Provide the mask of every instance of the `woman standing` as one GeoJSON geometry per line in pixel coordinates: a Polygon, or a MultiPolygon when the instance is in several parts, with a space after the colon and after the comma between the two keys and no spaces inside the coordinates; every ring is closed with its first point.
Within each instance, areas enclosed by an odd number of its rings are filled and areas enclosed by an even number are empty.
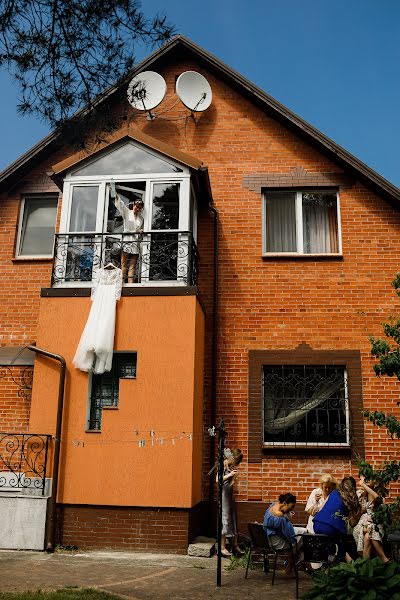
{"type": "Polygon", "coordinates": [[[313,522],[314,517],[323,507],[328,499],[329,495],[336,487],[336,480],[332,475],[325,473],[319,478],[320,486],[312,491],[308,499],[305,510],[309,515],[307,526],[307,533],[314,533],[313,522]]]}
{"type": "Polygon", "coordinates": [[[373,512],[383,503],[383,499],[376,490],[380,488],[375,482],[371,482],[370,485],[366,485],[364,476],[360,476],[360,483],[361,490],[357,492],[361,505],[365,512],[361,517],[353,530],[353,536],[357,545],[357,551],[365,558],[370,558],[372,548],[384,563],[389,562],[389,558],[385,554],[382,543],[382,538],[383,534],[382,527],[375,524],[373,520],[373,512]]]}
{"type": "Polygon", "coordinates": [[[232,451],[227,447],[225,450],[225,456],[223,476],[222,501],[222,523],[221,552],[222,556],[229,557],[232,555],[226,547],[226,542],[227,538],[231,538],[231,545],[232,553],[239,556],[243,554],[238,545],[237,536],[237,527],[236,510],[234,496],[234,485],[237,473],[237,467],[241,462],[243,458],[243,453],[239,448],[232,451]]]}

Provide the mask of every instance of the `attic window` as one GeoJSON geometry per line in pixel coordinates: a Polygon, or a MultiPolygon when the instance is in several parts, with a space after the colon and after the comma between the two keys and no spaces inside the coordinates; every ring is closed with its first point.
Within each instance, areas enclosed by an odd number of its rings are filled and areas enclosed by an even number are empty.
{"type": "Polygon", "coordinates": [[[80,168],[72,173],[73,176],[101,176],[108,175],[112,176],[130,173],[142,174],[159,173],[178,173],[183,171],[180,168],[131,143],[126,143],[118,148],[108,152],[99,158],[80,168]]]}

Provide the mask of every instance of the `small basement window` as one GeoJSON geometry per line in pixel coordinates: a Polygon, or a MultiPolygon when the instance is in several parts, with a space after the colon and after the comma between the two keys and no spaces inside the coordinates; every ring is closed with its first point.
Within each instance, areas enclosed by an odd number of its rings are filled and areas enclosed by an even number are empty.
{"type": "Polygon", "coordinates": [[[101,430],[102,413],[102,409],[112,407],[117,408],[119,403],[119,383],[120,379],[136,379],[136,367],[137,357],[136,353],[124,352],[119,353],[114,353],[113,358],[111,371],[99,375],[92,374],[90,382],[90,400],[88,426],[89,431],[96,431],[101,430]]]}

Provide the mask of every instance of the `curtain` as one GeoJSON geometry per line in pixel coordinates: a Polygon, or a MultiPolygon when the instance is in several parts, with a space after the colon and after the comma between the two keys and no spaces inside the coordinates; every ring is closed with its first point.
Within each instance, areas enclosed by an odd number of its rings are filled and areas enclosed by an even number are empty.
{"type": "Polygon", "coordinates": [[[296,223],[295,200],[295,193],[287,193],[277,192],[275,193],[268,193],[266,200],[266,252],[297,252],[296,241],[296,223]]]}
{"type": "Polygon", "coordinates": [[[304,398],[304,386],[300,385],[294,386],[290,385],[290,391],[294,392],[290,399],[290,405],[295,407],[291,410],[288,406],[288,400],[282,397],[282,385],[273,387],[268,386],[268,398],[265,398],[265,421],[264,428],[267,433],[275,434],[283,431],[302,420],[309,412],[317,407],[325,401],[343,386],[343,374],[337,374],[316,387],[314,393],[308,398],[304,398]]]}
{"type": "Polygon", "coordinates": [[[338,253],[338,247],[337,210],[337,204],[336,195],[332,194],[303,194],[303,201],[302,205],[303,211],[303,243],[304,253],[338,253]]]}

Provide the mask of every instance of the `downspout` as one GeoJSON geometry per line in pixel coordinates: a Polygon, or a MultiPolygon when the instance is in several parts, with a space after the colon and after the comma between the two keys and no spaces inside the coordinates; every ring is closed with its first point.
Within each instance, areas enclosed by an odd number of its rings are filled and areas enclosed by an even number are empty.
{"type": "MultiPolygon", "coordinates": [[[[217,361],[218,339],[218,254],[219,219],[219,211],[213,206],[209,205],[209,210],[214,213],[214,254],[213,259],[214,265],[213,296],[212,345],[211,386],[211,401],[210,424],[215,426],[216,412],[217,375],[217,361]]],[[[215,463],[215,449],[214,438],[210,436],[210,469],[212,469],[215,463]]],[[[213,498],[213,491],[214,487],[213,482],[215,475],[214,470],[210,477],[209,492],[209,504],[211,505],[213,498]]]]}
{"type": "Polygon", "coordinates": [[[66,365],[66,361],[61,355],[55,354],[32,345],[26,347],[36,353],[58,361],[60,364],[60,371],[57,414],[55,438],[53,472],[51,496],[49,502],[46,532],[46,548],[47,552],[54,552],[55,545],[56,523],[56,505],[58,485],[60,450],[63,412],[66,365]]]}

